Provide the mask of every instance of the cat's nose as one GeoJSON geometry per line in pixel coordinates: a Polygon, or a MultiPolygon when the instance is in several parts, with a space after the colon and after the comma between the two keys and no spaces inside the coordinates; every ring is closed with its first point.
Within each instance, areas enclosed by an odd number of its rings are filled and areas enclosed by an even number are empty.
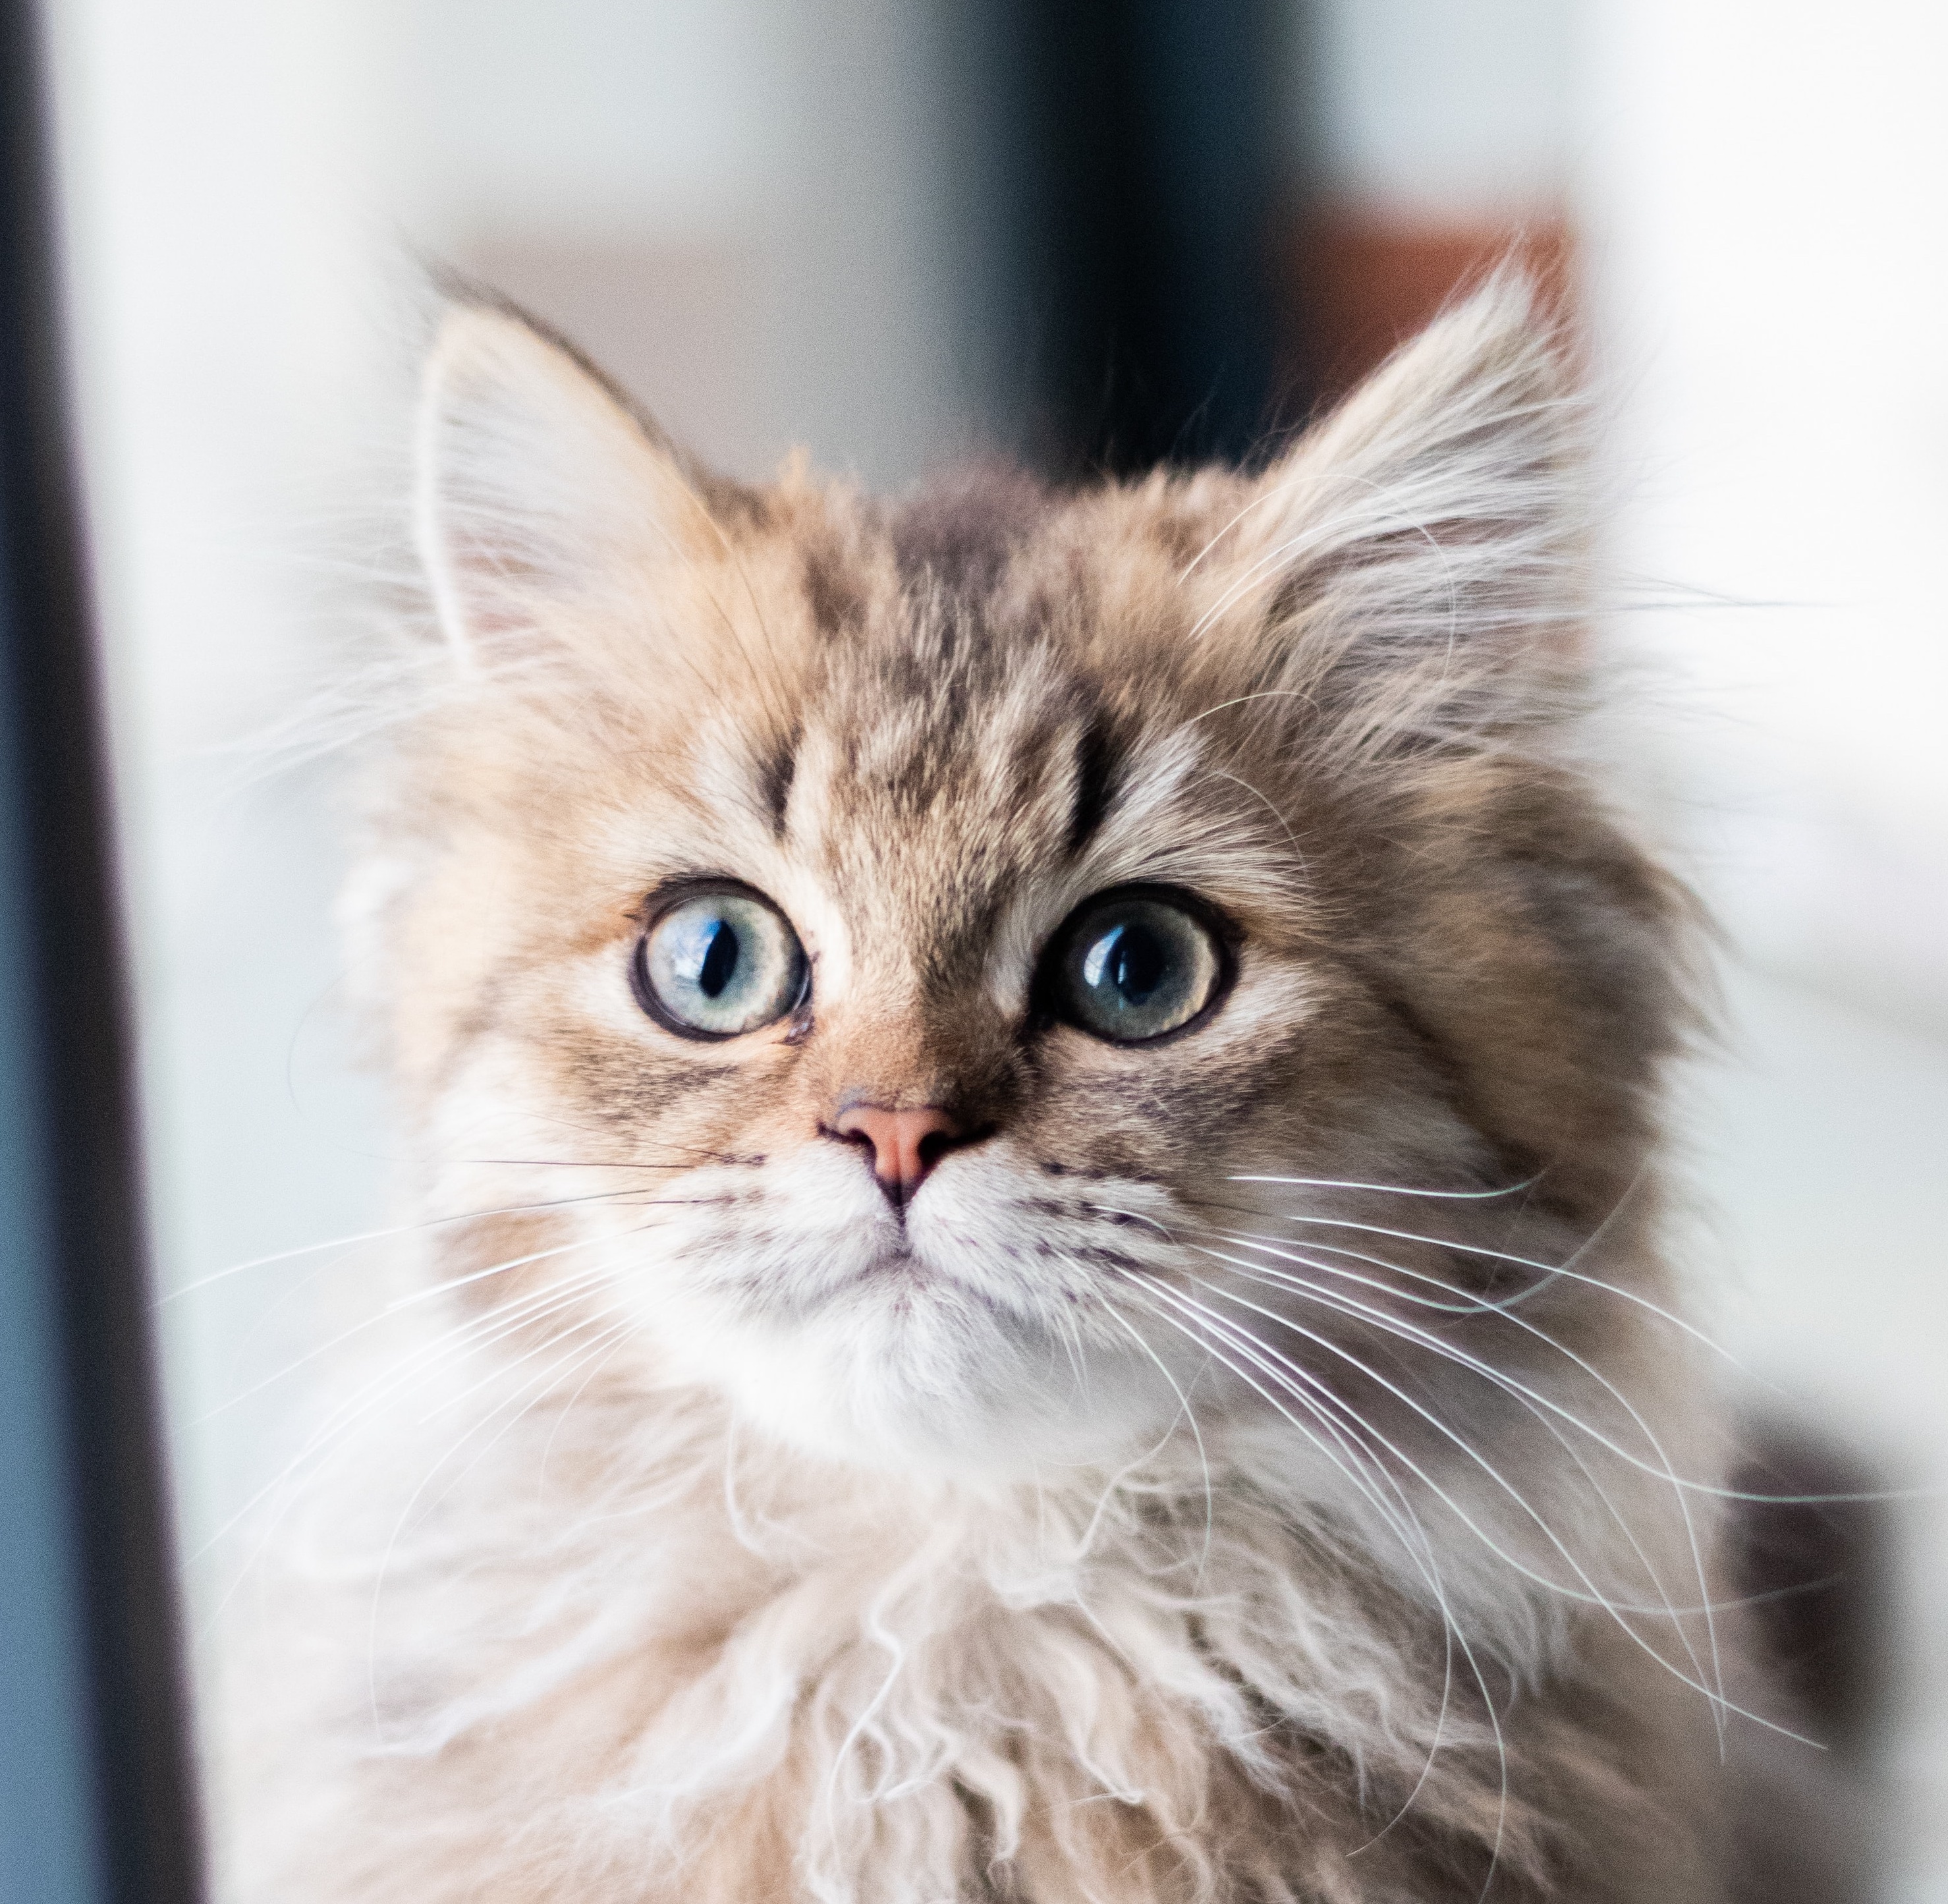
{"type": "Polygon", "coordinates": [[[876,1177],[882,1189],[896,1206],[904,1205],[946,1152],[968,1140],[961,1125],[946,1111],[935,1106],[895,1110],[867,1104],[851,1105],[839,1113],[829,1127],[834,1137],[871,1148],[876,1177]]]}

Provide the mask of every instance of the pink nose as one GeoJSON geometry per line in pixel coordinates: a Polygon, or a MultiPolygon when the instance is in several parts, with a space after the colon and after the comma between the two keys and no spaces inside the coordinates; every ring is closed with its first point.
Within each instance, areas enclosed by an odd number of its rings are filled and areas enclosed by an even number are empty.
{"type": "Polygon", "coordinates": [[[830,1127],[835,1136],[871,1146],[875,1174],[882,1189],[897,1205],[905,1203],[939,1160],[963,1136],[960,1126],[946,1112],[937,1107],[895,1110],[861,1104],[842,1111],[830,1127]]]}

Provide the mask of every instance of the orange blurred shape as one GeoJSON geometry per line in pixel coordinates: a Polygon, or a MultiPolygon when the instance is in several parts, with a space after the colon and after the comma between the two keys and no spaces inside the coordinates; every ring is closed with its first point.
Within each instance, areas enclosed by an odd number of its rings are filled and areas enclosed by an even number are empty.
{"type": "Polygon", "coordinates": [[[1536,278],[1546,302],[1562,318],[1574,322],[1573,234],[1561,212],[1547,207],[1506,219],[1447,218],[1342,200],[1315,205],[1294,219],[1282,250],[1286,367],[1296,387],[1327,401],[1342,394],[1432,317],[1449,299],[1506,259],[1519,262],[1536,278]]]}

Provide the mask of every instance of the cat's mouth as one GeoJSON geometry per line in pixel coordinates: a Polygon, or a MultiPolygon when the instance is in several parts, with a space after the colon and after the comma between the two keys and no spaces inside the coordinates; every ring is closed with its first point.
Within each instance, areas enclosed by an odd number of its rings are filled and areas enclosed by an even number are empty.
{"type": "Polygon", "coordinates": [[[994,1250],[966,1237],[916,1239],[903,1219],[884,1226],[864,1259],[845,1267],[827,1288],[827,1300],[869,1300],[879,1297],[897,1304],[928,1294],[947,1296],[992,1307],[996,1303],[994,1250]]]}
{"type": "Polygon", "coordinates": [[[902,1223],[896,1236],[882,1242],[873,1256],[840,1285],[842,1288],[882,1288],[889,1290],[910,1290],[959,1284],[960,1281],[947,1267],[920,1253],[910,1242],[902,1223]]]}

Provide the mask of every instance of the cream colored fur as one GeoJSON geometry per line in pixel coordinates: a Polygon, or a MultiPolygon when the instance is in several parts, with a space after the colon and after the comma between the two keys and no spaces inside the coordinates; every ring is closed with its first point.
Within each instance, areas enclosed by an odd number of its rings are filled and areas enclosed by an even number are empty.
{"type": "Polygon", "coordinates": [[[1684,1025],[1685,907],[1589,785],[1577,725],[1593,678],[1584,647],[1578,407],[1520,287],[1500,283],[1451,314],[1260,477],[1212,471],[1058,498],[988,479],[892,510],[797,471],[749,493],[691,471],[565,351],[498,309],[454,311],[428,369],[417,528],[452,684],[378,772],[368,863],[347,904],[421,1163],[400,1305],[340,1350],[339,1403],[278,1495],[238,1661],[231,1893],[275,1904],[919,1904],[1553,1898],[1706,1902],[1720,1896],[1713,1769],[1732,1635],[1714,1619],[1713,1435],[1658,1233],[1658,1081],[1684,1025]],[[1131,880],[1189,888],[1236,923],[1237,982],[1208,1025],[1155,1050],[1105,1046],[1034,1018],[1036,962],[1078,902],[1131,880]],[[814,961],[810,1017],[724,1046],[686,1046],[644,1016],[626,979],[646,895],[696,871],[734,875],[785,910],[814,961]],[[981,1131],[895,1214],[854,1149],[822,1134],[843,1091],[862,1086],[890,1103],[955,1102],[981,1131]]]}

